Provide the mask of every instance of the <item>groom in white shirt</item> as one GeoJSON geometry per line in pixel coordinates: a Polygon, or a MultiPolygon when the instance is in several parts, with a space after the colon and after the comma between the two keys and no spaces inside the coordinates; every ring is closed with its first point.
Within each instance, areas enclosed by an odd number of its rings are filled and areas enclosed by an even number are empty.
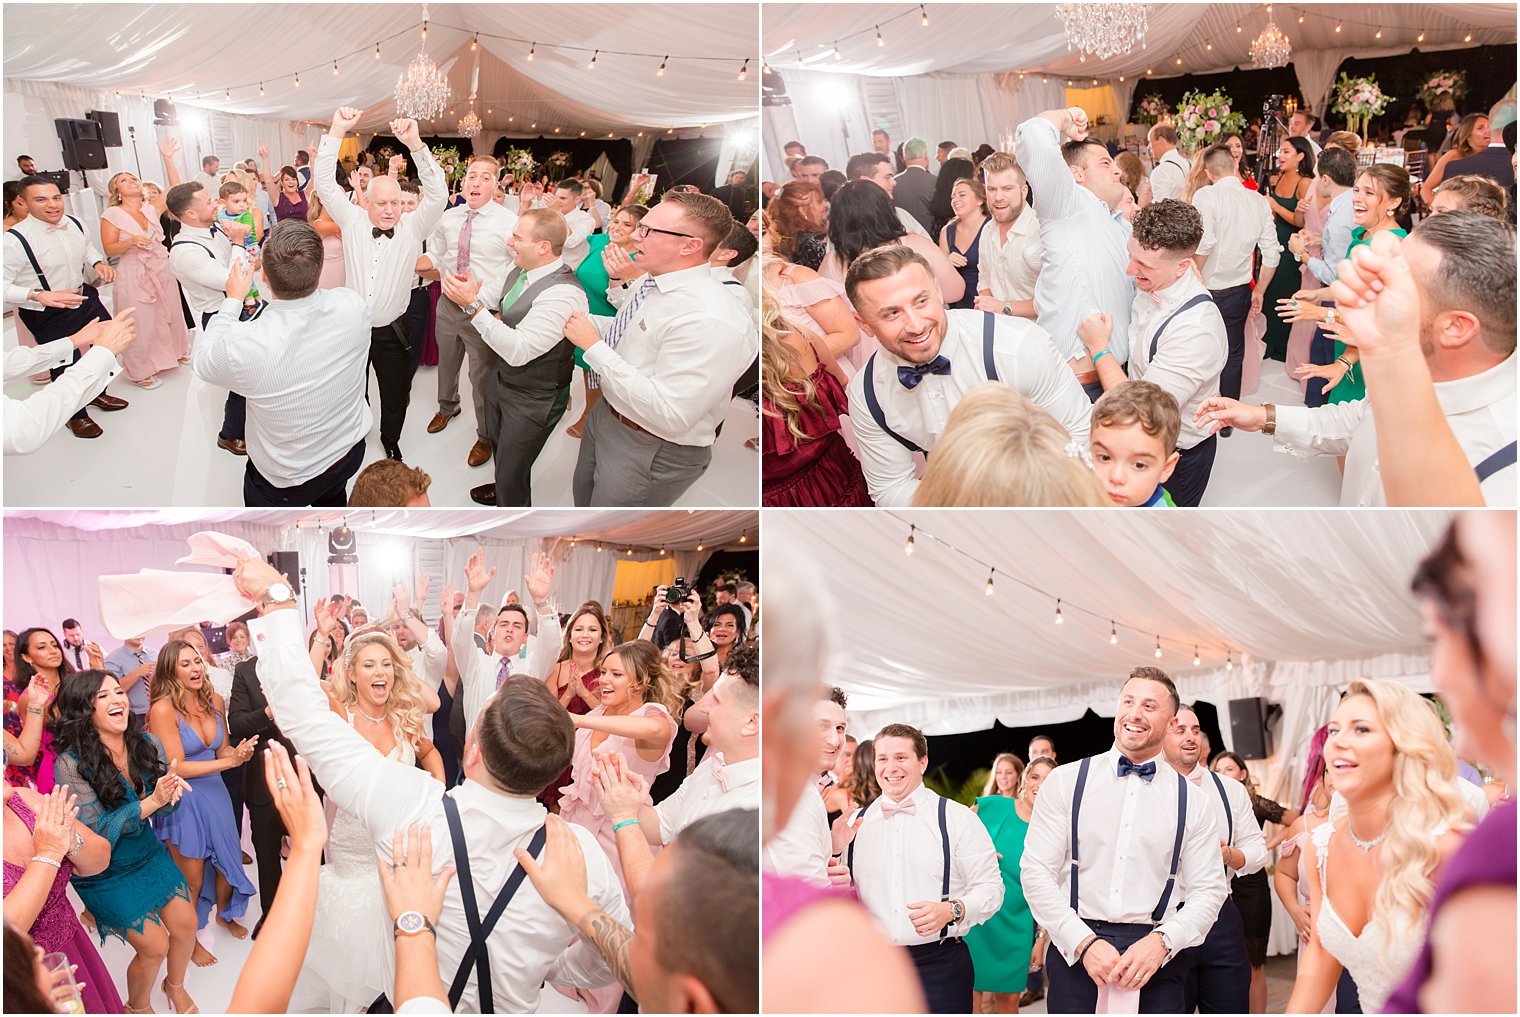
{"type": "Polygon", "coordinates": [[[860,900],[872,914],[881,930],[896,944],[905,947],[916,967],[931,1013],[972,1013],[974,970],[970,952],[962,938],[969,929],[988,920],[1002,907],[1005,891],[994,845],[985,827],[968,808],[940,796],[922,784],[928,761],[927,741],[919,729],[893,723],[883,728],[874,739],[875,771],[883,795],[852,818],[847,859],[860,900]]]}
{"type": "Polygon", "coordinates": [[[1058,767],[1045,778],[1034,810],[1021,863],[1021,882],[1035,922],[1051,933],[1045,963],[1050,1013],[1095,1013],[1102,1002],[1111,1013],[1137,1004],[1140,1013],[1184,1013],[1187,963],[1178,953],[1203,941],[1228,893],[1215,829],[1203,795],[1167,764],[1162,754],[1164,735],[1180,708],[1174,684],[1164,670],[1145,666],[1134,668],[1122,688],[1114,722],[1115,744],[1109,752],[1058,767]],[[1181,886],[1187,887],[1187,909],[1180,909],[1181,886]]]}

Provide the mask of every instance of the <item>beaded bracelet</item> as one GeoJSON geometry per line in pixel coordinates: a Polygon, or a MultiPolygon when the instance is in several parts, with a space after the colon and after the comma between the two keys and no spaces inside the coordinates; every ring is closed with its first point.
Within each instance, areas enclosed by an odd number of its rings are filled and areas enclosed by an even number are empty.
{"type": "Polygon", "coordinates": [[[61,870],[61,862],[41,855],[35,855],[29,860],[32,862],[41,862],[52,866],[61,870]]]}
{"type": "Polygon", "coordinates": [[[641,820],[636,818],[631,818],[620,822],[614,825],[612,829],[614,833],[615,833],[622,828],[627,826],[641,823],[641,820]]]}

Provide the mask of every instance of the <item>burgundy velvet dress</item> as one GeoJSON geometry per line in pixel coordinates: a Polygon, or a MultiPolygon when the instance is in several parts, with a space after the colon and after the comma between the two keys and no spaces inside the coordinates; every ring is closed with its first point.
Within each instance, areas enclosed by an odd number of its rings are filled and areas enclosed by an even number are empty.
{"type": "Polygon", "coordinates": [[[848,412],[848,399],[842,386],[821,362],[810,377],[816,393],[817,407],[803,403],[799,426],[810,439],[799,442],[768,400],[762,399],[763,505],[767,507],[869,507],[873,504],[858,460],[848,446],[841,430],[841,415],[848,412]]]}

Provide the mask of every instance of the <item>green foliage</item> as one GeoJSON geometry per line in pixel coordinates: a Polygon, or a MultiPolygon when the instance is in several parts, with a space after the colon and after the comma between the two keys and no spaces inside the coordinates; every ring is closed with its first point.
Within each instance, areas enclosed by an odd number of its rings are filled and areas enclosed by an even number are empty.
{"type": "Polygon", "coordinates": [[[946,773],[943,765],[925,773],[923,784],[941,796],[969,807],[980,796],[990,774],[990,768],[983,767],[975,771],[963,781],[956,785],[946,773]]]}

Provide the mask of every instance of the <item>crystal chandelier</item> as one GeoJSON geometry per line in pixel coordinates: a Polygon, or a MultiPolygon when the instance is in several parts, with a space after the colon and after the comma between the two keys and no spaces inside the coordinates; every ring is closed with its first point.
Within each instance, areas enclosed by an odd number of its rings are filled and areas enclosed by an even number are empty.
{"type": "Polygon", "coordinates": [[[421,121],[434,119],[443,114],[452,94],[448,81],[440,69],[426,54],[426,38],[427,10],[424,6],[424,23],[421,48],[403,76],[399,76],[395,97],[397,111],[401,116],[421,121]]]}
{"type": "Polygon", "coordinates": [[[475,113],[473,107],[458,121],[457,128],[460,135],[471,140],[480,134],[483,126],[481,118],[475,113]]]}
{"type": "Polygon", "coordinates": [[[1254,66],[1262,69],[1283,67],[1289,62],[1292,50],[1289,40],[1270,17],[1268,25],[1250,46],[1250,55],[1254,66]]]}
{"type": "Polygon", "coordinates": [[[1079,59],[1084,63],[1089,53],[1103,59],[1130,52],[1137,44],[1144,48],[1149,4],[1082,2],[1069,2],[1057,4],[1057,13],[1067,33],[1069,50],[1075,48],[1079,53],[1079,59]]]}

